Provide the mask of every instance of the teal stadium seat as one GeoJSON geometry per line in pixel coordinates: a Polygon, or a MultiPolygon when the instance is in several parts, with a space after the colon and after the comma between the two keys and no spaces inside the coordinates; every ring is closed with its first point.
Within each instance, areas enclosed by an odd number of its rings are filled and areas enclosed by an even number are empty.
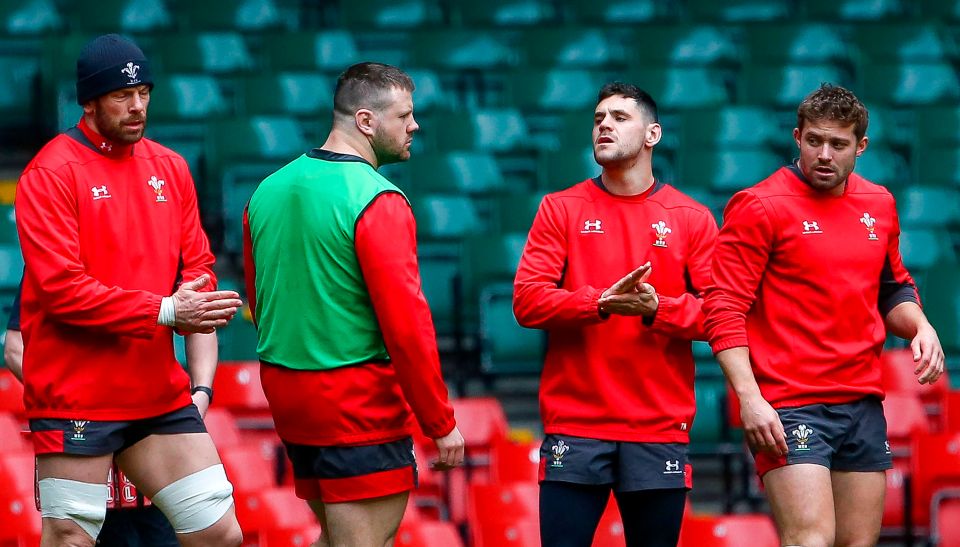
{"type": "Polygon", "coordinates": [[[706,66],[719,67],[740,65],[742,52],[727,28],[710,25],[694,25],[686,24],[652,27],[639,29],[633,34],[631,46],[631,60],[635,63],[666,67],[691,66],[706,66]]]}
{"type": "Polygon", "coordinates": [[[95,9],[91,9],[91,5],[83,2],[68,3],[64,10],[65,18],[72,30],[97,34],[110,32],[137,33],[159,32],[173,27],[173,20],[165,0],[98,0],[95,9]]]}
{"type": "MultiPolygon", "coordinates": [[[[592,70],[576,69],[525,69],[514,72],[507,81],[510,91],[511,103],[527,112],[576,110],[582,112],[594,107],[599,89],[606,81],[602,74],[592,70]]],[[[581,114],[588,124],[592,118],[589,114],[581,114]]]]}
{"type": "Polygon", "coordinates": [[[415,86],[413,96],[415,113],[419,114],[437,109],[442,110],[454,109],[456,98],[446,89],[436,71],[428,69],[416,68],[411,68],[405,70],[413,81],[415,86]]]}
{"type": "Polygon", "coordinates": [[[902,106],[937,104],[955,104],[960,97],[960,84],[954,67],[946,62],[937,62],[915,63],[905,62],[901,64],[868,64],[861,68],[863,100],[902,106]]]}
{"type": "Polygon", "coordinates": [[[960,224],[960,192],[952,188],[911,185],[895,193],[901,226],[916,226],[947,227],[960,224]]]}
{"type": "Polygon", "coordinates": [[[919,62],[939,62],[956,57],[956,48],[947,38],[942,27],[932,22],[913,22],[898,21],[897,22],[855,26],[855,42],[863,56],[862,63],[919,62]]]}
{"type": "Polygon", "coordinates": [[[675,68],[633,69],[625,73],[625,81],[633,83],[648,91],[657,103],[662,114],[675,110],[679,110],[722,106],[732,102],[727,83],[731,76],[724,71],[705,67],[681,67],[675,68]]]}
{"type": "Polygon", "coordinates": [[[919,145],[918,149],[933,148],[948,145],[960,145],[960,108],[952,105],[948,106],[919,107],[914,109],[916,116],[916,129],[914,137],[919,145]]]}
{"type": "Polygon", "coordinates": [[[520,49],[524,55],[524,66],[543,67],[583,67],[598,68],[622,65],[625,61],[626,52],[623,45],[613,38],[606,29],[584,27],[562,28],[542,28],[526,31],[519,38],[520,49]]]}
{"type": "Polygon", "coordinates": [[[514,279],[527,237],[526,231],[510,233],[473,236],[463,240],[460,267],[464,313],[470,320],[476,311],[484,289],[495,284],[510,284],[514,279]]]}
{"type": "Polygon", "coordinates": [[[503,195],[498,197],[494,211],[495,224],[496,230],[502,233],[513,232],[520,232],[525,234],[529,231],[540,204],[546,192],[542,191],[503,195]]]}
{"type": "Polygon", "coordinates": [[[525,120],[517,109],[509,108],[492,108],[446,114],[426,126],[434,128],[434,144],[438,150],[473,150],[497,152],[504,152],[528,146],[528,128],[525,120]]]}
{"type": "Polygon", "coordinates": [[[467,236],[482,233],[485,227],[470,197],[462,195],[438,194],[409,195],[417,225],[418,239],[431,240],[457,240],[467,236]]]}
{"type": "Polygon", "coordinates": [[[540,330],[522,328],[518,323],[513,313],[512,302],[512,284],[507,283],[488,287],[480,298],[480,368],[482,373],[494,376],[517,375],[538,375],[542,367],[545,344],[544,332],[540,330]]]}
{"type": "Polygon", "coordinates": [[[622,25],[632,25],[642,23],[648,23],[672,15],[670,7],[671,3],[664,0],[567,0],[561,4],[567,9],[567,19],[577,24],[622,25]]]}
{"type": "Polygon", "coordinates": [[[851,60],[851,45],[837,26],[810,22],[798,23],[775,22],[773,23],[752,25],[743,37],[745,52],[749,59],[749,64],[780,66],[806,64],[812,65],[840,63],[849,64],[851,60]]]}
{"type": "Polygon", "coordinates": [[[275,0],[219,0],[216,5],[216,9],[212,9],[209,4],[202,2],[178,2],[177,15],[183,27],[197,31],[224,30],[228,31],[237,30],[245,32],[258,32],[277,28],[284,23],[281,11],[275,0]]]}
{"type": "Polygon", "coordinates": [[[747,147],[761,145],[774,145],[789,139],[788,133],[784,133],[775,121],[774,114],[766,108],[755,106],[731,106],[719,108],[684,112],[681,116],[681,133],[684,146],[704,147],[747,147]]]}
{"type": "Polygon", "coordinates": [[[543,155],[541,162],[541,167],[538,171],[538,188],[551,192],[564,189],[586,179],[600,175],[601,169],[594,159],[592,147],[586,147],[576,150],[564,150],[543,155]]]}
{"type": "Polygon", "coordinates": [[[216,174],[218,169],[233,167],[237,165],[264,163],[282,165],[294,159],[309,149],[299,125],[294,118],[278,116],[255,116],[248,118],[211,122],[208,127],[206,146],[208,166],[216,174]]]}
{"type": "Polygon", "coordinates": [[[341,25],[351,29],[365,30],[371,28],[397,29],[422,27],[441,24],[443,20],[443,15],[438,0],[340,0],[339,4],[341,20],[341,25]]]}
{"type": "Polygon", "coordinates": [[[418,32],[412,36],[409,51],[412,64],[428,68],[464,70],[471,69],[489,69],[514,65],[517,61],[517,54],[497,33],[468,30],[432,30],[418,32]]]}
{"type": "Polygon", "coordinates": [[[960,152],[955,145],[932,147],[918,147],[914,155],[914,168],[916,172],[916,181],[921,184],[928,185],[939,185],[960,187],[960,152]]]}
{"type": "Polygon", "coordinates": [[[168,36],[156,43],[156,49],[159,59],[155,64],[159,65],[164,72],[195,72],[216,75],[237,73],[253,70],[255,66],[254,60],[247,47],[243,35],[236,32],[205,32],[193,34],[191,33],[168,36]]]}
{"type": "Polygon", "coordinates": [[[15,291],[19,285],[23,273],[24,263],[18,243],[4,243],[0,245],[0,290],[9,291],[15,291]]]}
{"type": "Polygon", "coordinates": [[[709,0],[690,0],[687,5],[689,15],[698,20],[709,21],[718,21],[732,23],[783,20],[793,17],[791,2],[784,0],[731,0],[720,2],[709,0]]]}
{"type": "Polygon", "coordinates": [[[316,72],[282,72],[278,73],[264,73],[245,78],[242,83],[244,112],[249,115],[279,115],[310,116],[321,115],[329,117],[332,108],[335,83],[325,76],[316,72]]]}
{"type": "Polygon", "coordinates": [[[937,330],[942,344],[947,352],[960,352],[960,286],[957,282],[960,277],[960,268],[955,264],[941,264],[929,271],[920,287],[925,314],[937,330]]]}
{"type": "Polygon", "coordinates": [[[484,2],[459,2],[452,6],[453,10],[451,18],[460,25],[466,28],[502,27],[527,27],[538,25],[547,24],[556,20],[558,16],[557,9],[552,3],[545,0],[491,0],[484,2]]]}
{"type": "Polygon", "coordinates": [[[10,132],[11,136],[23,130],[28,130],[37,123],[34,117],[37,106],[37,81],[39,73],[39,62],[34,56],[6,55],[0,54],[0,81],[5,82],[0,88],[0,128],[10,132]]]}
{"type": "Polygon", "coordinates": [[[5,245],[14,245],[19,246],[19,240],[16,225],[15,211],[13,205],[0,205],[0,244],[5,245]]]}
{"type": "Polygon", "coordinates": [[[0,3],[0,25],[3,33],[14,36],[31,35],[41,35],[55,32],[63,27],[63,20],[54,1],[50,0],[26,0],[21,2],[11,1],[0,3]]]}
{"type": "MultiPolygon", "coordinates": [[[[456,257],[433,253],[429,245],[418,244],[418,258],[422,291],[429,305],[436,330],[441,337],[449,337],[454,334],[455,316],[458,306],[455,297],[454,286],[459,273],[459,265],[456,257]]],[[[443,340],[442,346],[450,346],[448,340],[443,340]]]]}
{"type": "Polygon", "coordinates": [[[293,32],[276,35],[265,41],[263,45],[270,67],[276,71],[320,71],[338,74],[349,66],[361,60],[358,55],[356,42],[352,33],[346,30],[325,30],[317,32],[293,32]]]}
{"type": "Polygon", "coordinates": [[[212,76],[201,74],[171,74],[159,79],[151,95],[148,112],[151,125],[155,122],[185,121],[204,122],[222,116],[230,110],[218,80],[212,76]]]}
{"type": "Polygon", "coordinates": [[[726,382],[722,377],[699,377],[695,383],[695,392],[697,408],[697,412],[690,431],[691,451],[695,453],[713,453],[717,444],[724,440],[724,416],[726,400],[726,382]]]}
{"type": "Polygon", "coordinates": [[[488,194],[504,190],[504,179],[496,159],[489,153],[469,151],[458,151],[445,154],[423,154],[412,157],[408,164],[416,192],[431,192],[469,194],[488,194]]]}
{"type": "Polygon", "coordinates": [[[915,3],[920,6],[921,15],[929,20],[938,21],[946,21],[955,22],[960,21],[960,1],[956,0],[919,0],[915,3]]]}
{"type": "Polygon", "coordinates": [[[875,183],[892,188],[908,185],[911,181],[912,173],[904,157],[893,151],[890,147],[879,144],[875,145],[871,143],[861,157],[857,158],[854,172],[875,183]]]}
{"type": "Polygon", "coordinates": [[[808,0],[802,3],[806,13],[806,17],[811,20],[826,20],[848,22],[875,21],[889,19],[898,21],[907,14],[906,3],[901,0],[808,0]]]}
{"type": "Polygon", "coordinates": [[[742,70],[738,79],[739,87],[738,95],[743,103],[763,105],[795,110],[800,102],[810,93],[816,90],[823,82],[850,87],[852,83],[852,79],[847,72],[833,64],[802,65],[798,64],[784,66],[747,64],[742,70]]]}
{"type": "Polygon", "coordinates": [[[680,165],[683,185],[711,188],[714,192],[730,194],[760,182],[786,163],[785,159],[765,148],[746,148],[734,150],[697,150],[685,149],[681,157],[680,165]]]}
{"type": "Polygon", "coordinates": [[[900,239],[900,248],[905,266],[912,271],[923,272],[929,272],[937,270],[945,264],[956,264],[956,256],[950,241],[949,232],[941,228],[924,228],[902,227],[900,239]]]}

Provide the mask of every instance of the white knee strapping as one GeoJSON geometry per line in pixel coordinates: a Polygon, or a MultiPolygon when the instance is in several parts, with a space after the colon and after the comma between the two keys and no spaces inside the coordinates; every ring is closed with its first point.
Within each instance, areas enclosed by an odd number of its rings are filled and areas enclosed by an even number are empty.
{"type": "Polygon", "coordinates": [[[184,477],[164,487],[152,498],[152,502],[159,507],[166,516],[177,533],[190,533],[206,529],[216,523],[229,509],[233,502],[232,496],[233,488],[227,478],[222,464],[218,464],[184,477]]]}
{"type": "Polygon", "coordinates": [[[49,518],[71,520],[77,524],[94,539],[98,536],[105,518],[107,500],[109,494],[107,484],[95,484],[64,479],[46,478],[38,482],[42,517],[49,518]]]}

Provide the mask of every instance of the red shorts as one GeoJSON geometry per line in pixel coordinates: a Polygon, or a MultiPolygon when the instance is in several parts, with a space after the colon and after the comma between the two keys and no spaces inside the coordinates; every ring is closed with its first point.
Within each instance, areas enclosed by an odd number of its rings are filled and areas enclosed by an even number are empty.
{"type": "Polygon", "coordinates": [[[412,438],[408,438],[380,444],[361,446],[330,446],[326,447],[303,445],[285,442],[288,456],[292,462],[297,497],[307,500],[319,500],[325,503],[347,502],[387,496],[411,490],[417,486],[417,468],[414,455],[412,438]]]}

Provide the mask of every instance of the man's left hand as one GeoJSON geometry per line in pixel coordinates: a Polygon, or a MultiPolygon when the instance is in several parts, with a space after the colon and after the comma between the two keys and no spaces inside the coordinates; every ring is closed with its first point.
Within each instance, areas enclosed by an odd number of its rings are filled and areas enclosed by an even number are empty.
{"type": "Polygon", "coordinates": [[[652,271],[648,262],[648,267],[634,285],[623,287],[623,290],[614,292],[614,288],[621,287],[621,282],[604,292],[598,302],[600,311],[605,313],[628,316],[635,316],[652,317],[658,309],[659,299],[655,289],[652,285],[646,282],[652,271]]]}

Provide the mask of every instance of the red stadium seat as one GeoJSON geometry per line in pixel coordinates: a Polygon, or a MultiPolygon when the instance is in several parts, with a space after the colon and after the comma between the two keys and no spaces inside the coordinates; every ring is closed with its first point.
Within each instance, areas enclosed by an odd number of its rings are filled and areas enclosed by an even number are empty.
{"type": "Polygon", "coordinates": [[[220,450],[220,456],[229,479],[233,485],[237,519],[246,534],[253,534],[265,528],[270,523],[263,509],[264,496],[276,488],[273,471],[263,460],[257,447],[235,446],[220,450]]]}
{"type": "Polygon", "coordinates": [[[492,483],[501,484],[512,482],[529,482],[534,483],[538,482],[539,466],[539,451],[540,441],[524,442],[515,442],[508,439],[504,439],[493,446],[492,457],[493,461],[492,472],[492,483]]]}
{"type": "Polygon", "coordinates": [[[313,543],[320,535],[320,527],[314,514],[305,501],[297,498],[291,488],[275,488],[263,493],[261,497],[261,511],[265,524],[260,533],[260,547],[290,547],[301,546],[306,547],[313,543]]]}
{"type": "Polygon", "coordinates": [[[20,423],[11,413],[5,412],[0,412],[0,439],[4,439],[0,445],[0,452],[7,453],[32,453],[32,449],[22,433],[24,430],[20,423]]]}
{"type": "Polygon", "coordinates": [[[929,433],[929,423],[920,398],[915,393],[895,392],[889,392],[883,402],[883,406],[888,428],[888,438],[892,448],[896,452],[898,448],[908,450],[913,437],[919,434],[929,433]]]}
{"type": "Polygon", "coordinates": [[[592,547],[625,547],[624,529],[615,497],[611,495],[610,499],[597,527],[592,547]]]}
{"type": "Polygon", "coordinates": [[[884,500],[884,507],[882,519],[882,525],[885,527],[904,527],[904,479],[909,473],[909,462],[895,458],[893,468],[886,473],[886,490],[884,500]]]}
{"type": "Polygon", "coordinates": [[[912,452],[911,470],[914,522],[920,526],[928,525],[930,518],[930,506],[932,498],[938,490],[960,488],[960,433],[954,433],[920,435],[914,440],[912,452]]]}
{"type": "Polygon", "coordinates": [[[20,453],[0,453],[0,499],[6,495],[23,494],[34,495],[35,475],[35,458],[32,452],[22,452],[20,453]]]}
{"type": "Polygon", "coordinates": [[[528,517],[521,519],[510,520],[504,519],[492,519],[483,523],[479,536],[474,540],[473,547],[527,547],[541,545],[539,529],[539,522],[536,516],[528,517]]]}
{"type": "Polygon", "coordinates": [[[239,445],[240,443],[240,433],[235,421],[234,416],[227,410],[223,408],[209,408],[205,416],[204,421],[206,428],[218,450],[239,445]]]}
{"type": "Polygon", "coordinates": [[[453,523],[446,522],[422,520],[409,522],[405,518],[398,531],[394,545],[398,547],[433,547],[437,546],[450,547],[463,547],[463,543],[453,523]]]}
{"type": "Polygon", "coordinates": [[[889,394],[894,393],[912,393],[920,397],[927,415],[931,423],[931,428],[934,432],[940,429],[943,399],[949,390],[949,381],[946,371],[938,381],[932,384],[920,384],[913,372],[916,365],[910,348],[884,351],[881,357],[884,390],[889,394]]]}
{"type": "Polygon", "coordinates": [[[948,498],[938,505],[937,511],[934,515],[935,521],[931,530],[931,539],[930,544],[943,547],[960,545],[960,499],[956,498],[948,498]]]}
{"type": "Polygon", "coordinates": [[[269,407],[261,385],[259,363],[254,361],[248,362],[223,362],[218,368],[213,387],[216,395],[215,408],[227,408],[238,418],[269,418],[269,407]]]}
{"type": "Polygon", "coordinates": [[[3,492],[0,496],[0,545],[15,547],[38,546],[40,541],[41,524],[42,520],[39,512],[36,508],[34,495],[32,491],[28,493],[3,492]]]}
{"type": "Polygon", "coordinates": [[[23,387],[10,370],[0,366],[0,412],[11,412],[20,417],[24,416],[25,410],[23,399],[23,387]]]}
{"type": "Polygon", "coordinates": [[[509,426],[503,408],[497,399],[490,397],[479,397],[475,398],[463,398],[452,401],[459,429],[463,435],[468,450],[484,449],[489,450],[497,442],[507,437],[509,426]]]}
{"type": "Polygon", "coordinates": [[[943,409],[943,432],[960,432],[960,390],[951,390],[945,395],[943,409]]]}
{"type": "MultiPolygon", "coordinates": [[[[529,538],[527,526],[524,522],[532,521],[538,538],[539,534],[538,514],[539,508],[539,488],[537,484],[521,483],[504,485],[473,484],[469,485],[468,520],[473,546],[497,547],[503,545],[527,545],[527,543],[511,543],[518,537],[529,538]]],[[[540,543],[530,543],[535,546],[540,543]]]]}
{"type": "Polygon", "coordinates": [[[715,516],[697,515],[688,517],[684,522],[681,531],[681,541],[685,546],[706,547],[739,547],[743,546],[758,547],[778,547],[780,543],[774,524],[769,516],[761,514],[740,514],[736,515],[719,515],[715,516]]]}

